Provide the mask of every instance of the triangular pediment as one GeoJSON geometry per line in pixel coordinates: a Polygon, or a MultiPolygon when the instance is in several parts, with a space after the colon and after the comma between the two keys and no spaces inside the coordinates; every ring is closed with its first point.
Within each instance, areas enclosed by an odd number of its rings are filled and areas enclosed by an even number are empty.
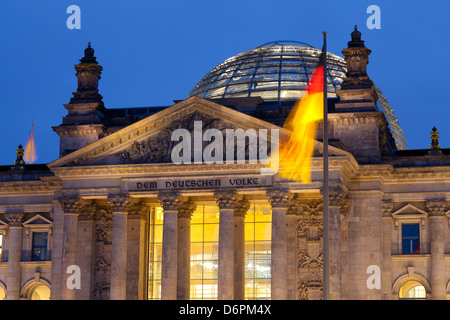
{"type": "Polygon", "coordinates": [[[21,224],[25,227],[29,226],[44,225],[52,225],[52,221],[51,221],[39,214],[36,214],[31,218],[21,224]]]}
{"type": "MultiPolygon", "coordinates": [[[[178,129],[184,129],[191,133],[194,129],[194,122],[201,123],[203,132],[209,129],[216,129],[224,133],[229,129],[241,129],[245,131],[251,129],[260,132],[267,130],[267,142],[270,150],[270,136],[273,129],[278,130],[280,141],[286,141],[290,134],[287,130],[267,122],[210,101],[196,97],[191,97],[122,129],[68,155],[54,161],[48,165],[50,168],[72,166],[113,165],[151,163],[172,163],[171,151],[175,145],[179,143],[179,140],[171,141],[172,133],[178,129]]],[[[329,155],[348,156],[348,152],[329,146],[329,155]]],[[[316,141],[316,150],[321,154],[323,147],[322,143],[316,141]]]]}
{"type": "Polygon", "coordinates": [[[420,218],[424,217],[428,215],[426,211],[420,209],[411,204],[406,204],[406,205],[391,214],[395,218],[420,218]]]}

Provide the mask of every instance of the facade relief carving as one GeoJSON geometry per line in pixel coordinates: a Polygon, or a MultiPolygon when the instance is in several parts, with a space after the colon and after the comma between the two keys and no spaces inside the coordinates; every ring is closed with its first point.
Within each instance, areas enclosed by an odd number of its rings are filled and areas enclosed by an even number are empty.
{"type": "MultiPolygon", "coordinates": [[[[191,134],[194,130],[194,121],[201,121],[203,125],[203,130],[214,129],[218,129],[224,133],[226,129],[232,129],[231,125],[218,118],[207,115],[199,111],[195,111],[184,118],[172,122],[164,128],[160,129],[158,134],[140,142],[137,141],[132,144],[131,148],[120,152],[116,154],[121,163],[125,164],[138,163],[171,163],[171,151],[175,145],[179,143],[178,141],[171,141],[171,134],[177,129],[187,129],[191,134]]],[[[194,161],[192,156],[192,161],[194,161]]]]}

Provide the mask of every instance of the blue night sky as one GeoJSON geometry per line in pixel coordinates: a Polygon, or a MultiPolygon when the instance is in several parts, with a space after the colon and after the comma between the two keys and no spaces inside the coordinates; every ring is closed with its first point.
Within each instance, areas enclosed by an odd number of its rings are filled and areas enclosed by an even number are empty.
{"type": "Polygon", "coordinates": [[[340,56],[350,38],[354,25],[358,25],[367,47],[372,50],[367,73],[382,91],[395,111],[405,134],[409,149],[429,149],[431,128],[435,125],[440,133],[441,148],[450,147],[450,129],[448,122],[450,104],[448,100],[450,67],[449,50],[449,29],[450,1],[436,0],[423,1],[377,0],[268,1],[264,0],[155,1],[151,0],[110,1],[60,0],[17,0],[1,2],[0,7],[1,62],[0,85],[1,110],[0,127],[0,165],[12,165],[16,157],[16,149],[19,144],[25,145],[33,118],[39,163],[47,163],[59,158],[59,137],[50,127],[60,125],[67,111],[64,107],[78,86],[73,65],[78,63],[88,42],[92,42],[98,62],[104,68],[99,86],[106,108],[172,105],[173,101],[186,98],[193,87],[206,73],[229,57],[274,40],[293,40],[306,42],[318,48],[322,47],[322,31],[328,31],[328,50],[340,56]],[[377,4],[381,10],[381,30],[369,30],[366,25],[368,5],[377,4]],[[81,10],[81,30],[69,30],[65,24],[69,16],[66,12],[69,5],[78,5],[81,10]]]}

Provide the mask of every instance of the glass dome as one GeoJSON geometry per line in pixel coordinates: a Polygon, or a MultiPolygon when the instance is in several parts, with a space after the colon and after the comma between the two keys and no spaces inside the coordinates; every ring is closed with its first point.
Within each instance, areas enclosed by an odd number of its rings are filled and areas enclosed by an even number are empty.
{"type": "MultiPolygon", "coordinates": [[[[252,97],[261,97],[266,101],[297,100],[305,94],[308,81],[314,69],[318,65],[321,50],[301,42],[289,41],[279,41],[268,43],[251,50],[239,54],[218,65],[201,79],[189,95],[208,99],[221,98],[252,97]]],[[[339,89],[346,72],[346,64],[344,59],[331,53],[327,53],[328,81],[328,89],[329,97],[336,97],[335,91],[339,89]]]]}

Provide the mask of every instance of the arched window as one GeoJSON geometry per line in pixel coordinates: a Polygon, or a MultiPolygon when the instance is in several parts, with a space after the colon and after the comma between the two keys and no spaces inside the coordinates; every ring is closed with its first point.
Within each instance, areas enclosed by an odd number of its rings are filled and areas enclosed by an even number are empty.
{"type": "Polygon", "coordinates": [[[32,289],[30,297],[30,300],[50,300],[50,289],[48,286],[44,285],[37,285],[32,289]]]}
{"type": "Polygon", "coordinates": [[[414,280],[410,280],[403,284],[399,291],[399,298],[402,299],[426,299],[426,290],[424,286],[419,282],[414,280]]]}
{"type": "Polygon", "coordinates": [[[6,293],[3,287],[1,285],[0,288],[0,300],[5,300],[6,298],[6,293]]]}

